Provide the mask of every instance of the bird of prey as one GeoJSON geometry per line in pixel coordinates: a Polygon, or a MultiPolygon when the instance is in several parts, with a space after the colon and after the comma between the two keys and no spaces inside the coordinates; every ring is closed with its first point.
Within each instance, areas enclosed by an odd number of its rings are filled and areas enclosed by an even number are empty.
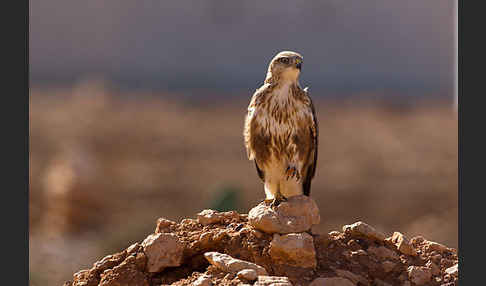
{"type": "Polygon", "coordinates": [[[257,89],[253,95],[249,104],[244,126],[244,135],[245,145],[249,159],[254,161],[258,175],[263,182],[267,201],[271,201],[271,205],[275,206],[290,197],[298,195],[310,195],[311,181],[315,175],[318,150],[318,125],[315,110],[306,88],[302,89],[298,81],[304,58],[298,52],[284,51],[279,53],[271,60],[263,86],[257,89]]]}

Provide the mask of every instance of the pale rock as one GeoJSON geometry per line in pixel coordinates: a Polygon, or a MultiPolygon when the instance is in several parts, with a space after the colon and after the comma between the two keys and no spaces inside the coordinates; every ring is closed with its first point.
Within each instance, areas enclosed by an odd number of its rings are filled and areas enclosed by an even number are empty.
{"type": "Polygon", "coordinates": [[[160,233],[169,232],[171,226],[176,225],[176,223],[170,220],[163,218],[159,218],[157,221],[156,226],[155,233],[160,233]]]}
{"type": "Polygon", "coordinates": [[[341,277],[332,277],[330,278],[317,278],[310,283],[309,286],[354,286],[357,284],[355,284],[349,280],[341,277]]]}
{"type": "Polygon", "coordinates": [[[409,239],[399,232],[394,232],[394,233],[391,238],[387,239],[388,240],[397,247],[398,251],[399,251],[404,254],[409,255],[415,256],[418,254],[417,253],[410,243],[409,239]]]}
{"type": "Polygon", "coordinates": [[[429,241],[427,241],[426,244],[425,248],[427,252],[435,251],[444,252],[449,250],[450,249],[440,243],[429,241]]]}
{"type": "Polygon", "coordinates": [[[251,209],[248,215],[248,222],[255,228],[267,233],[280,233],[282,234],[304,232],[310,230],[313,225],[319,224],[320,220],[319,210],[314,200],[308,196],[302,195],[289,197],[286,202],[281,202],[275,209],[263,202],[251,209]]]}
{"type": "Polygon", "coordinates": [[[242,270],[237,273],[237,277],[241,279],[246,279],[244,280],[252,281],[256,280],[258,276],[257,272],[253,269],[246,269],[242,270]]]}
{"type": "Polygon", "coordinates": [[[458,264],[456,264],[446,269],[445,270],[445,271],[447,274],[457,276],[458,274],[458,264]]]}
{"type": "Polygon", "coordinates": [[[208,209],[206,209],[197,214],[197,218],[198,222],[205,226],[208,225],[218,223],[222,223],[227,219],[234,219],[239,220],[240,215],[236,212],[235,211],[223,212],[219,212],[214,210],[208,209]]]}
{"type": "Polygon", "coordinates": [[[370,246],[367,250],[367,252],[373,254],[377,257],[383,259],[399,260],[399,256],[393,251],[383,246],[376,247],[372,246],[370,246]]]}
{"type": "Polygon", "coordinates": [[[382,233],[378,231],[371,226],[363,222],[360,221],[350,225],[346,225],[342,228],[344,232],[350,234],[355,235],[359,235],[374,239],[379,241],[383,241],[385,239],[385,235],[382,233]]]}
{"type": "Polygon", "coordinates": [[[317,264],[315,250],[312,236],[307,233],[292,233],[283,235],[275,234],[270,244],[269,254],[275,264],[283,264],[305,268],[315,268],[317,264]]]}
{"type": "Polygon", "coordinates": [[[182,243],[181,243],[176,235],[168,233],[159,233],[157,234],[153,234],[147,237],[142,243],[143,248],[144,252],[148,259],[146,268],[148,272],[159,272],[167,267],[180,266],[182,261],[183,250],[184,248],[182,243]]]}
{"type": "Polygon", "coordinates": [[[256,271],[258,275],[268,275],[267,271],[262,267],[256,264],[242,260],[234,258],[226,254],[215,252],[207,252],[203,255],[210,263],[219,269],[225,272],[233,273],[237,273],[242,270],[247,269],[252,269],[256,271]]]}
{"type": "Polygon", "coordinates": [[[192,285],[197,286],[212,286],[213,284],[210,277],[206,275],[202,275],[195,281],[194,281],[192,285]]]}
{"type": "Polygon", "coordinates": [[[263,275],[259,275],[257,282],[253,285],[256,286],[293,286],[288,278],[289,277],[271,276],[263,275]]]}
{"type": "Polygon", "coordinates": [[[431,280],[432,276],[431,271],[429,268],[421,266],[409,266],[407,270],[408,274],[409,280],[419,286],[427,284],[431,280]]]}
{"type": "Polygon", "coordinates": [[[349,271],[340,269],[333,269],[339,277],[345,278],[349,280],[356,285],[358,284],[358,282],[362,284],[360,285],[369,285],[369,281],[360,275],[355,274],[349,271]]]}

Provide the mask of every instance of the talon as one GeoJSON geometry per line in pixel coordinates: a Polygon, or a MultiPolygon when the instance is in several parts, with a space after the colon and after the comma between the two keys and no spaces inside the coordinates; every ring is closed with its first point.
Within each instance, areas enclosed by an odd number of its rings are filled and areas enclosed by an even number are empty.
{"type": "Polygon", "coordinates": [[[273,210],[274,209],[280,204],[280,201],[276,198],[271,202],[270,206],[273,210]]]}
{"type": "Polygon", "coordinates": [[[283,202],[287,201],[287,198],[284,197],[280,195],[280,196],[275,197],[271,203],[270,205],[272,209],[278,208],[277,207],[281,204],[279,203],[283,202]]]}
{"type": "Polygon", "coordinates": [[[266,204],[270,203],[270,205],[273,201],[273,199],[265,199],[264,202],[266,204]]]}

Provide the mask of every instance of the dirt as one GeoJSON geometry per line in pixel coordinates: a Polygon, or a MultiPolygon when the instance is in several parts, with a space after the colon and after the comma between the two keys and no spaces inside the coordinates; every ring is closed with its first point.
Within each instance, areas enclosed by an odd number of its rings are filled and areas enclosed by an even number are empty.
{"type": "Polygon", "coordinates": [[[151,273],[146,270],[147,257],[141,240],[121,252],[110,255],[94,263],[92,269],[82,270],[73,275],[73,281],[66,282],[63,286],[128,285],[195,285],[196,280],[204,275],[215,285],[228,285],[253,284],[253,282],[238,278],[235,273],[227,273],[210,264],[204,257],[204,252],[213,251],[227,254],[235,258],[255,263],[265,268],[270,276],[286,276],[295,285],[308,285],[318,277],[344,277],[356,285],[457,285],[457,271],[453,272],[451,267],[455,266],[458,262],[457,250],[425,239],[419,235],[405,241],[411,247],[406,252],[412,255],[405,254],[397,249],[396,242],[392,237],[381,239],[354,231],[334,231],[322,234],[307,231],[313,238],[317,261],[317,266],[313,268],[286,265],[284,261],[273,261],[269,254],[269,249],[273,236],[254,229],[248,222],[247,215],[228,211],[222,218],[205,226],[196,219],[183,219],[179,224],[162,218],[158,220],[154,233],[168,233],[175,234],[184,247],[180,266],[166,268],[159,272],[151,273]]]}

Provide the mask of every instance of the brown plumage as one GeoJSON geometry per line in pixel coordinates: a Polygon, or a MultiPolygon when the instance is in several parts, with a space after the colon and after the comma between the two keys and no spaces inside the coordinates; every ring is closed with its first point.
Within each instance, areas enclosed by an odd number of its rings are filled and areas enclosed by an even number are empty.
{"type": "Polygon", "coordinates": [[[266,79],[263,86],[256,90],[250,102],[245,120],[244,132],[245,144],[249,159],[254,160],[258,175],[264,183],[267,200],[273,200],[276,204],[288,197],[301,194],[310,195],[311,181],[315,174],[317,157],[318,141],[318,126],[313,103],[306,90],[301,89],[298,80],[302,63],[302,56],[294,52],[285,51],[278,54],[273,58],[269,66],[266,79]]]}

